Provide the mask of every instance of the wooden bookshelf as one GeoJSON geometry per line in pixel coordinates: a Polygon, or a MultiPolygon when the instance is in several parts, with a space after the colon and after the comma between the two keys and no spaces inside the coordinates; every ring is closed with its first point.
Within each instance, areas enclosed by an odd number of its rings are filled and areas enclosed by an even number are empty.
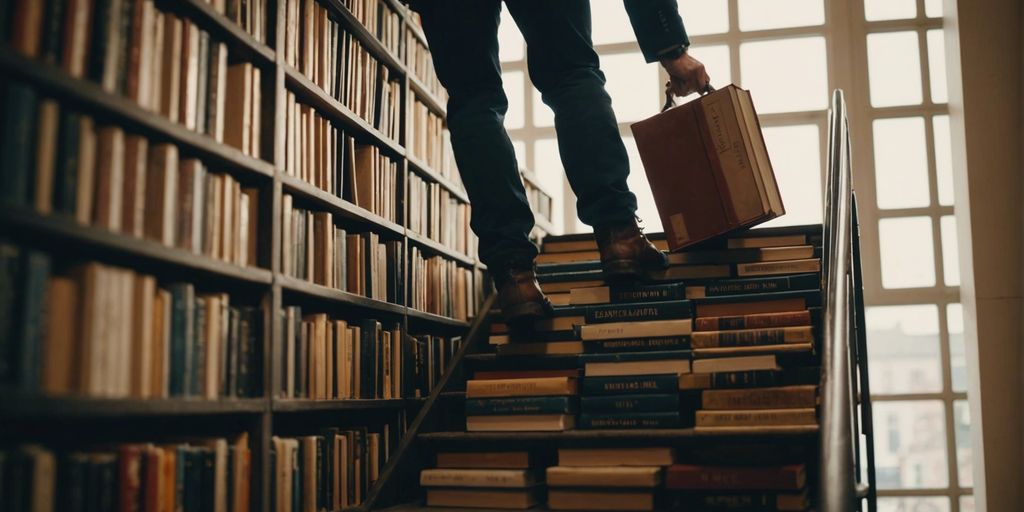
{"type": "MultiPolygon", "coordinates": [[[[277,358],[284,342],[282,312],[286,306],[301,305],[304,312],[322,312],[347,318],[372,318],[400,325],[403,333],[451,337],[463,335],[471,322],[421,311],[407,305],[413,286],[408,273],[413,246],[428,256],[439,256],[473,272],[482,287],[486,269],[473,253],[463,253],[408,228],[410,192],[406,184],[410,173],[437,184],[458,202],[469,203],[468,195],[455,176],[449,178],[408,152],[410,99],[415,98],[444,120],[447,105],[421,79],[407,69],[404,49],[407,33],[426,46],[425,38],[405,6],[396,0],[380,0],[400,16],[399,53],[392,52],[358,21],[342,0],[318,0],[343,31],[352,34],[369,54],[387,68],[391,79],[399,83],[397,138],[387,136],[285,60],[285,0],[267,0],[265,42],[219,12],[206,0],[153,0],[156,9],[185,19],[226,47],[232,62],[247,62],[262,72],[257,84],[262,105],[258,158],[192,129],[84,78],[74,78],[56,65],[27,57],[0,41],[0,70],[7,81],[25,84],[42,97],[55,99],[60,105],[155,142],[173,144],[184,155],[259,191],[259,236],[256,259],[246,267],[140,237],[78,222],[70,216],[38,213],[30,206],[0,205],[0,238],[20,247],[37,249],[62,262],[101,262],[154,276],[160,283],[187,282],[206,292],[226,292],[243,305],[256,306],[262,315],[258,393],[253,397],[205,399],[195,397],[149,399],[52,396],[0,388],[0,425],[11,419],[21,426],[15,438],[0,426],[0,441],[46,443],[58,423],[74,419],[77,443],[111,441],[105,430],[116,421],[120,429],[131,429],[134,421],[165,421],[166,426],[153,430],[151,440],[248,432],[252,452],[251,511],[270,512],[270,452],[272,435],[299,435],[294,429],[295,418],[310,422],[304,432],[311,435],[343,418],[345,424],[358,424],[367,413],[412,418],[427,398],[331,400],[285,399],[277,395],[283,378],[277,358]],[[396,303],[378,300],[285,275],[282,270],[282,198],[286,193],[309,210],[330,213],[336,225],[366,230],[402,243],[406,297],[396,303]],[[297,102],[310,107],[358,144],[375,146],[398,166],[397,219],[389,220],[287,172],[284,111],[289,91],[297,102]],[[174,421],[178,416],[191,418],[194,423],[174,421]],[[289,424],[282,433],[278,424],[289,424]]],[[[541,230],[550,234],[550,225],[538,217],[541,230]]]]}

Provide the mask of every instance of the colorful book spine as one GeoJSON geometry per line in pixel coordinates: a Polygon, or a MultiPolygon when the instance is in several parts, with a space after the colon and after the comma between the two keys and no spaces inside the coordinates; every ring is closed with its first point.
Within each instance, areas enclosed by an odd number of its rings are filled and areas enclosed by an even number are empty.
{"type": "Polygon", "coordinates": [[[811,343],[815,340],[811,326],[796,326],[792,327],[715,331],[702,331],[694,332],[691,336],[691,341],[693,348],[704,348],[767,345],[790,343],[811,343]]]}
{"type": "Polygon", "coordinates": [[[581,398],[581,410],[586,414],[619,413],[679,412],[679,396],[677,392],[672,394],[648,394],[596,396],[585,396],[581,398]]]}
{"type": "Polygon", "coordinates": [[[655,412],[650,413],[606,414],[595,414],[583,413],[579,415],[578,427],[582,429],[636,429],[659,428],[676,428],[681,427],[680,412],[655,412]]]}

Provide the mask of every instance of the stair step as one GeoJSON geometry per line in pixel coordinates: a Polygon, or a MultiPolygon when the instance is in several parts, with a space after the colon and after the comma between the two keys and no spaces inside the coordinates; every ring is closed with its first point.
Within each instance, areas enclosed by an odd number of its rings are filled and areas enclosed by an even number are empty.
{"type": "Polygon", "coordinates": [[[736,429],[725,431],[716,431],[696,430],[692,428],[668,429],[612,429],[574,430],[559,432],[436,432],[419,434],[418,439],[428,442],[440,443],[459,442],[514,441],[555,441],[622,440],[669,440],[718,437],[742,437],[757,438],[769,436],[774,437],[799,437],[817,434],[819,426],[760,427],[756,430],[750,429],[736,429]]]}

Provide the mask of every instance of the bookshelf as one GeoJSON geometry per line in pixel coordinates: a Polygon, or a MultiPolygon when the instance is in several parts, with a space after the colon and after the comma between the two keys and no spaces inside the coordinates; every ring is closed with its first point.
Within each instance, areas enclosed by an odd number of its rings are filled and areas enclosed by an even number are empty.
{"type": "MultiPolygon", "coordinates": [[[[89,218],[76,220],[72,212],[43,212],[28,198],[0,201],[0,240],[19,250],[49,255],[57,274],[70,265],[93,262],[153,279],[161,286],[184,282],[195,286],[195,293],[230,297],[230,304],[254,309],[258,314],[255,368],[255,392],[241,398],[164,395],[145,399],[118,390],[113,396],[54,395],[26,389],[14,382],[0,382],[0,452],[27,442],[61,450],[112,442],[151,442],[247,434],[251,457],[250,511],[271,512],[271,457],[272,437],[310,435],[330,426],[393,425],[390,435],[393,454],[409,421],[426,402],[425,398],[326,399],[281,398],[283,377],[279,359],[284,348],[284,308],[300,305],[304,313],[325,313],[340,319],[372,318],[399,327],[404,334],[452,338],[464,334],[486,295],[486,267],[478,260],[466,213],[458,243],[446,243],[433,234],[410,230],[411,175],[437,189],[454,205],[469,204],[449,154],[416,155],[409,147],[414,103],[444,123],[446,101],[429,65],[410,65],[407,44],[418,44],[416,54],[430,62],[425,39],[408,8],[394,0],[302,0],[298,4],[316,4],[343,33],[381,67],[396,88],[390,137],[381,122],[368,118],[290,62],[289,23],[294,0],[250,0],[251,15],[230,12],[232,0],[141,0],[164,20],[172,15],[213,43],[222,43],[229,64],[259,70],[251,78],[249,143],[241,148],[204,129],[179,122],[155,106],[110,89],[80,72],[76,77],[61,64],[19,48],[7,26],[0,27],[0,67],[3,86],[18,84],[56,102],[61,112],[71,111],[147,141],[150,157],[156,144],[173,146],[182,159],[197,160],[210,175],[225,176],[256,194],[254,239],[232,251],[248,249],[251,258],[243,266],[200,250],[101,225],[89,218]],[[328,214],[332,225],[350,232],[371,233],[402,248],[389,264],[400,267],[401,295],[388,301],[285,273],[283,258],[286,231],[282,215],[286,197],[304,210],[328,214]],[[335,158],[337,179],[353,172],[342,145],[349,136],[357,147],[373,148],[398,171],[386,200],[396,213],[389,219],[357,204],[344,183],[334,180],[334,190],[324,185],[328,159],[335,158]],[[469,276],[462,294],[464,316],[459,319],[411,307],[411,293],[421,286],[410,275],[414,247],[423,258],[435,258],[469,276]],[[289,100],[305,106],[339,134],[335,140],[325,136],[319,152],[306,163],[320,172],[315,179],[296,172],[287,127],[289,100]],[[397,28],[387,45],[361,23],[355,10],[365,13],[368,5],[390,12],[397,28]]],[[[540,213],[537,236],[552,232],[540,213]]],[[[34,169],[24,168],[30,189],[35,178],[34,169]]],[[[540,190],[531,174],[523,178],[540,190]]]]}

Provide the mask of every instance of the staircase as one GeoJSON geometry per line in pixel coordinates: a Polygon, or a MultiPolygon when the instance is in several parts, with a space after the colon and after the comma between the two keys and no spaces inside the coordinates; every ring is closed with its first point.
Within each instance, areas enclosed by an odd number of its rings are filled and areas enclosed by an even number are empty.
{"type": "MultiPolygon", "coordinates": [[[[810,509],[829,511],[876,510],[871,405],[868,378],[856,204],[852,189],[849,135],[842,90],[833,93],[830,116],[825,214],[821,232],[821,283],[820,312],[816,315],[814,352],[818,389],[817,425],[748,429],[667,428],[571,430],[547,432],[467,432],[465,420],[466,380],[479,370],[506,369],[582,368],[579,355],[499,356],[488,342],[496,317],[492,314],[480,315],[471,326],[453,365],[425,403],[364,504],[363,510],[422,511],[487,511],[482,509],[424,507],[423,490],[419,485],[419,471],[432,467],[437,451],[492,451],[527,450],[554,465],[556,448],[583,448],[659,446],[673,446],[688,457],[709,451],[731,454],[737,461],[778,460],[805,462],[810,509]]],[[[493,295],[480,310],[493,310],[493,295]]]]}

